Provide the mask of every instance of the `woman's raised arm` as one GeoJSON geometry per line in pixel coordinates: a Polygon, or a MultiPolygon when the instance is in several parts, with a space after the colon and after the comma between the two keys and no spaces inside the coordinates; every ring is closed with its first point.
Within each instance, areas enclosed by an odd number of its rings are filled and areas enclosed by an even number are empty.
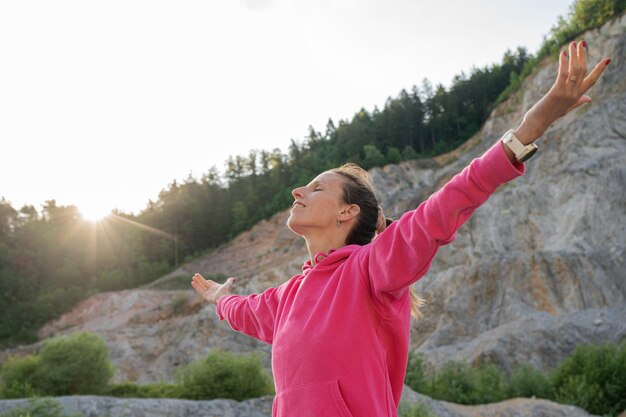
{"type": "MultiPolygon", "coordinates": [[[[518,162],[513,152],[499,140],[482,156],[473,160],[470,164],[417,208],[403,215],[400,220],[394,222],[369,245],[369,249],[363,252],[365,266],[368,271],[372,291],[378,300],[384,304],[399,294],[426,273],[439,247],[454,240],[456,232],[477,208],[485,202],[498,186],[524,173],[524,165],[518,162]]],[[[586,93],[595,83],[607,67],[610,59],[604,58],[587,77],[586,45],[583,41],[578,43],[574,42],[569,45],[569,54],[566,50],[560,54],[558,75],[554,84],[546,95],[525,114],[523,121],[513,133],[525,146],[542,135],[554,121],[580,105],[592,101],[586,93]]]]}
{"type": "Polygon", "coordinates": [[[473,161],[439,190],[433,194],[416,209],[408,212],[388,227],[362,252],[364,268],[368,271],[372,292],[378,300],[385,304],[389,301],[387,297],[396,298],[411,284],[416,281],[426,273],[439,247],[453,241],[457,231],[467,220],[474,211],[485,202],[498,186],[524,173],[524,165],[516,161],[512,163],[508,160],[500,140],[482,156],[473,161]]]}

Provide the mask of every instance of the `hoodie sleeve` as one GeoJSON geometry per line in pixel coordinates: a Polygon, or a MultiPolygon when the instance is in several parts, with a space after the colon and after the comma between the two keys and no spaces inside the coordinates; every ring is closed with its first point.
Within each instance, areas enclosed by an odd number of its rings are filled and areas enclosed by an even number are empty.
{"type": "Polygon", "coordinates": [[[220,320],[226,320],[232,329],[269,344],[272,344],[274,331],[279,303],[280,297],[281,287],[270,288],[259,294],[252,294],[248,296],[234,295],[226,296],[219,299],[216,307],[216,311],[220,320]]]}
{"type": "Polygon", "coordinates": [[[396,300],[403,290],[423,276],[427,271],[438,248],[453,241],[456,232],[477,208],[485,202],[498,186],[512,179],[524,174],[524,165],[520,163],[513,164],[509,161],[499,140],[484,154],[473,161],[439,190],[433,194],[416,209],[405,213],[399,220],[394,222],[370,244],[363,265],[367,270],[371,288],[375,298],[385,304],[386,295],[396,300]]]}

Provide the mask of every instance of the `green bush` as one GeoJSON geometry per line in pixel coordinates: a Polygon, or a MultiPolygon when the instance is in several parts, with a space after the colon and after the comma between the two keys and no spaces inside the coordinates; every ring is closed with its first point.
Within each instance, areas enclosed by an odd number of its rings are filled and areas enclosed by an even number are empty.
{"type": "Polygon", "coordinates": [[[412,406],[407,406],[403,404],[400,405],[398,412],[399,417],[431,417],[433,416],[430,411],[427,405],[419,401],[416,405],[412,406]]]}
{"type": "Polygon", "coordinates": [[[494,364],[485,361],[481,361],[477,368],[472,368],[474,371],[475,388],[472,400],[474,404],[481,404],[502,401],[507,399],[506,390],[507,392],[507,381],[504,372],[494,364]]]}
{"type": "Polygon", "coordinates": [[[368,169],[372,167],[385,165],[386,161],[385,157],[381,151],[373,144],[363,145],[363,149],[365,156],[363,163],[364,168],[368,169]]]}
{"type": "Polygon", "coordinates": [[[170,304],[171,309],[173,314],[179,315],[184,313],[189,303],[189,300],[186,293],[180,293],[176,294],[170,304]]]}
{"type": "Polygon", "coordinates": [[[473,390],[473,383],[471,373],[471,369],[468,364],[460,361],[449,361],[437,372],[431,377],[425,394],[437,399],[466,404],[470,403],[470,397],[469,393],[473,390]]]}
{"type": "Polygon", "coordinates": [[[409,354],[406,374],[405,377],[405,384],[414,390],[423,393],[427,390],[427,376],[425,371],[424,356],[423,354],[411,351],[409,354]]]}
{"type": "Polygon", "coordinates": [[[113,384],[108,387],[106,395],[122,398],[182,398],[182,388],[176,384],[168,384],[160,383],[139,385],[132,383],[122,383],[118,384],[113,384]]]}
{"type": "Polygon", "coordinates": [[[512,372],[509,378],[507,392],[509,398],[523,397],[528,398],[534,397],[548,399],[554,399],[554,389],[548,377],[542,372],[533,366],[526,364],[519,364],[512,372]]]}
{"type": "Polygon", "coordinates": [[[36,380],[35,375],[40,365],[40,359],[38,356],[31,355],[21,358],[16,358],[10,357],[0,370],[0,378],[2,381],[2,385],[0,385],[0,398],[23,398],[35,396],[37,393],[33,386],[36,380]]]}
{"type": "Polygon", "coordinates": [[[39,354],[41,365],[35,374],[36,379],[34,386],[47,395],[67,395],[100,394],[106,390],[108,383],[114,372],[113,367],[108,356],[108,348],[102,339],[93,333],[80,332],[67,336],[50,339],[45,342],[39,354]]]}
{"type": "Polygon", "coordinates": [[[63,413],[63,408],[59,402],[50,398],[36,398],[34,399],[30,399],[26,405],[16,407],[4,413],[0,414],[0,417],[81,417],[81,414],[75,414],[69,415],[63,413]]]}
{"type": "Polygon", "coordinates": [[[386,153],[386,157],[387,163],[392,164],[396,164],[402,161],[402,155],[398,148],[394,147],[389,147],[386,153]]]}
{"type": "Polygon", "coordinates": [[[553,371],[547,374],[529,365],[518,365],[508,377],[493,364],[482,362],[473,368],[463,361],[449,361],[436,373],[425,373],[424,357],[420,354],[409,353],[405,383],[415,390],[436,399],[462,404],[484,404],[519,397],[536,397],[578,406],[593,414],[608,416],[615,416],[626,409],[626,342],[621,344],[581,345],[553,371]]]}
{"type": "Polygon", "coordinates": [[[239,401],[273,393],[271,378],[263,368],[259,357],[253,354],[249,354],[238,356],[218,350],[213,350],[207,357],[194,362],[179,370],[177,378],[180,383],[184,398],[199,400],[202,399],[231,398],[239,401]]]}
{"type": "Polygon", "coordinates": [[[426,386],[425,394],[437,399],[449,401],[461,404],[481,404],[499,401],[506,399],[506,381],[503,372],[494,365],[483,361],[475,368],[462,361],[450,361],[443,366],[440,371],[434,374],[426,386]]]}
{"type": "Polygon", "coordinates": [[[0,398],[11,399],[28,398],[37,396],[39,394],[33,387],[30,383],[26,382],[14,382],[0,388],[0,398]]]}
{"type": "Polygon", "coordinates": [[[614,416],[626,409],[626,343],[619,346],[607,344],[600,345],[582,345],[577,347],[574,353],[562,362],[552,373],[552,381],[556,391],[555,400],[562,403],[576,405],[593,414],[614,416]]]}
{"type": "Polygon", "coordinates": [[[411,160],[416,159],[420,156],[419,155],[412,146],[407,146],[403,149],[402,154],[402,158],[405,160],[411,160]]]}
{"type": "Polygon", "coordinates": [[[108,350],[104,342],[96,335],[84,332],[64,337],[58,337],[45,341],[38,355],[21,358],[12,358],[5,364],[0,372],[2,383],[0,390],[0,396],[7,398],[17,398],[38,395],[66,395],[101,394],[106,390],[108,382],[113,374],[113,368],[108,357],[108,350]]]}

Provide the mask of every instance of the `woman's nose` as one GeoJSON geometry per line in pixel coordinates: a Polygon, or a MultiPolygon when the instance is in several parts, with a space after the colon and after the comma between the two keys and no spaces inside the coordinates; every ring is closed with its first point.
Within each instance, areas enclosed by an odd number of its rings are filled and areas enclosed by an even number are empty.
{"type": "Polygon", "coordinates": [[[301,191],[302,187],[299,187],[292,190],[292,195],[294,198],[295,199],[302,197],[302,193],[301,191]]]}

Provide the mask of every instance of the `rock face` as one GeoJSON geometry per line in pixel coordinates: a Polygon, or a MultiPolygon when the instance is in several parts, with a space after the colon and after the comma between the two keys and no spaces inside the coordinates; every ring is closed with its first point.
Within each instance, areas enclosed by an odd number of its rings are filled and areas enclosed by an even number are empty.
{"type": "MultiPolygon", "coordinates": [[[[65,413],[81,413],[83,417],[153,417],[170,416],[185,417],[208,416],[231,417],[270,417],[273,397],[269,396],[239,402],[231,400],[198,401],[167,399],[122,399],[107,397],[85,396],[56,397],[62,405],[65,413]]],[[[420,404],[426,407],[432,415],[439,417],[591,417],[591,415],[576,407],[557,404],[545,400],[523,399],[515,399],[493,404],[478,406],[463,406],[442,401],[437,401],[417,393],[405,386],[401,408],[410,408],[420,404]]],[[[0,414],[13,408],[25,406],[27,400],[0,400],[0,414]]]]}
{"type": "Polygon", "coordinates": [[[409,409],[417,405],[422,405],[433,415],[439,417],[590,417],[591,415],[577,407],[558,404],[550,401],[535,399],[527,399],[519,398],[491,404],[475,406],[467,406],[455,404],[444,401],[438,401],[413,391],[408,387],[404,385],[400,410],[405,407],[409,409]]]}
{"type": "MultiPolygon", "coordinates": [[[[435,368],[448,359],[476,360],[485,357],[509,369],[519,362],[550,368],[572,352],[577,344],[623,340],[626,336],[626,284],[624,255],[626,247],[626,64],[626,15],[620,19],[584,35],[589,45],[589,61],[593,66],[603,56],[612,55],[612,64],[590,92],[594,100],[558,121],[539,142],[540,152],[527,163],[525,176],[501,187],[458,232],[456,241],[440,250],[428,274],[415,285],[428,302],[424,309],[425,318],[412,324],[412,348],[425,354],[427,363],[435,368]]],[[[42,338],[86,329],[100,334],[110,347],[112,360],[117,367],[116,381],[152,382],[173,380],[176,368],[204,355],[214,346],[236,352],[261,351],[269,368],[269,346],[232,332],[226,323],[217,321],[213,307],[203,303],[192,291],[162,291],[148,288],[96,295],[39,331],[42,338]]],[[[508,129],[517,125],[527,110],[553,85],[557,62],[547,57],[516,94],[496,108],[480,132],[455,152],[427,161],[411,161],[370,171],[383,206],[390,215],[398,215],[415,206],[488,148],[508,129]]],[[[287,211],[260,223],[225,246],[161,278],[160,283],[197,272],[207,275],[223,273],[236,277],[234,291],[245,294],[279,284],[298,272],[307,255],[303,241],[286,228],[287,211]]],[[[38,345],[7,351],[4,355],[36,350],[38,345]]]]}
{"type": "Polygon", "coordinates": [[[529,314],[520,319],[504,324],[480,334],[468,341],[432,347],[427,343],[419,347],[418,351],[424,352],[428,363],[432,366],[437,367],[452,359],[461,360],[469,360],[486,359],[504,369],[511,369],[518,363],[529,363],[540,369],[550,369],[562,359],[566,352],[572,352],[579,344],[606,342],[620,342],[626,335],[626,304],[598,309],[589,309],[555,316],[542,312],[529,314]]]}
{"type": "MultiPolygon", "coordinates": [[[[187,400],[163,399],[123,399],[108,397],[86,396],[67,396],[54,398],[62,404],[65,413],[80,413],[84,417],[162,417],[166,416],[187,417],[208,416],[231,417],[270,417],[273,397],[269,396],[239,402],[232,400],[195,401],[187,400]]],[[[2,400],[0,404],[0,414],[16,407],[22,407],[27,404],[27,400],[2,400]]]]}
{"type": "MultiPolygon", "coordinates": [[[[623,76],[626,51],[626,16],[617,21],[584,35],[590,47],[590,63],[596,64],[601,57],[612,54],[619,64],[608,70],[590,92],[594,102],[586,108],[580,108],[556,122],[539,142],[540,152],[527,163],[525,176],[503,186],[469,221],[459,232],[454,243],[441,249],[429,273],[415,285],[430,302],[424,309],[425,319],[414,324],[412,341],[434,366],[454,356],[473,361],[485,356],[508,368],[518,362],[531,362],[544,368],[551,367],[570,354],[577,344],[606,341],[618,341],[626,338],[626,287],[624,254],[626,247],[626,99],[626,80],[623,76]]],[[[458,159],[442,168],[432,183],[438,184],[482,152],[505,131],[519,122],[528,108],[548,90],[553,82],[556,63],[546,59],[535,74],[524,82],[520,92],[497,108],[483,128],[472,149],[459,154],[458,159]]]]}

